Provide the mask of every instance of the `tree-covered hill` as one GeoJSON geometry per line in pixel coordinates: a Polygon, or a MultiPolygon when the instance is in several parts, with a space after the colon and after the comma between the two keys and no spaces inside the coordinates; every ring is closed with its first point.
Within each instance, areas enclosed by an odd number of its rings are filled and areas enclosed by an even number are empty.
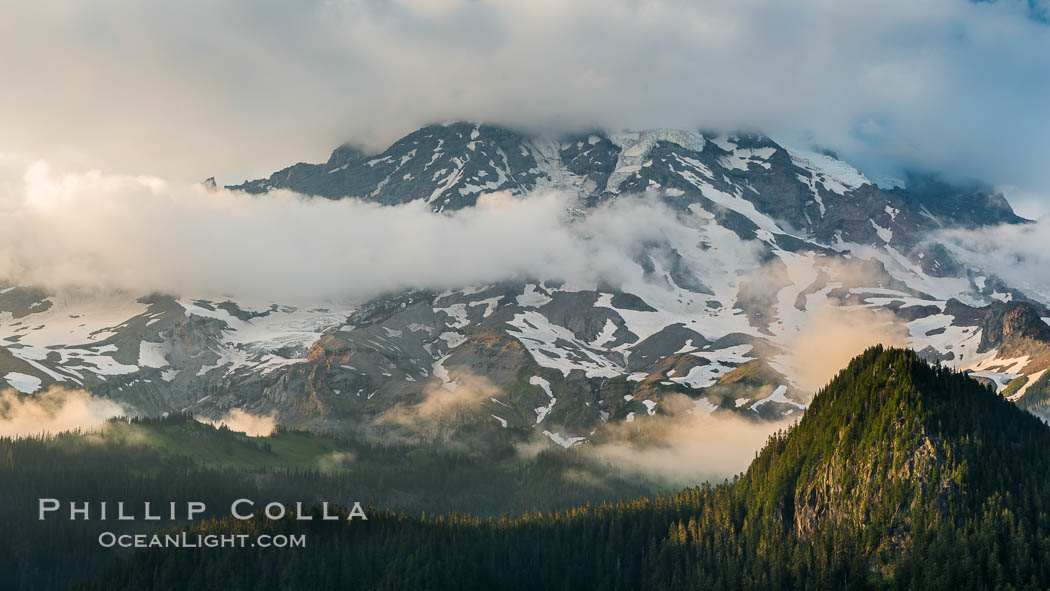
{"type": "Polygon", "coordinates": [[[1042,589],[1050,587],[1050,427],[966,376],[927,364],[911,351],[875,347],[855,359],[816,396],[808,412],[795,427],[772,438],[743,475],[720,486],[705,486],[669,495],[510,519],[479,519],[462,516],[414,517],[376,511],[367,522],[297,526],[294,521],[209,522],[197,529],[203,532],[307,532],[307,549],[142,550],[113,565],[85,589],[139,588],[204,589],[793,589],[1042,589]]]}

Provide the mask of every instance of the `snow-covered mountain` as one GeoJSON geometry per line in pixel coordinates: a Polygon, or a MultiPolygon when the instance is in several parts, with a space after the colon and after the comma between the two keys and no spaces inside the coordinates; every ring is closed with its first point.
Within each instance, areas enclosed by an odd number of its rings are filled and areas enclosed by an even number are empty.
{"type": "Polygon", "coordinates": [[[262,179],[227,188],[256,193],[282,188],[333,199],[355,197],[388,205],[422,199],[438,212],[473,206],[481,194],[504,190],[518,193],[547,188],[569,189],[580,195],[583,204],[592,205],[619,195],[657,190],[669,197],[668,202],[685,210],[694,204],[715,215],[720,224],[748,240],[768,233],[788,244],[795,235],[817,244],[860,243],[912,247],[924,231],[945,227],[1022,222],[999,193],[952,187],[928,178],[909,178],[908,187],[882,191],[853,167],[829,154],[784,148],[768,137],[755,135],[721,136],[678,130],[588,134],[558,141],[531,137],[488,124],[458,123],[425,127],[401,139],[381,154],[368,155],[347,146],[338,147],[325,164],[297,164],[262,179]]]}
{"type": "Polygon", "coordinates": [[[630,194],[664,202],[682,217],[687,231],[644,246],[630,278],[618,286],[546,279],[468,286],[440,293],[416,291],[388,295],[360,305],[310,307],[192,299],[194,294],[47,293],[31,287],[10,286],[0,292],[0,377],[25,393],[56,383],[81,386],[146,414],[178,410],[216,418],[235,406],[257,414],[276,412],[281,423],[314,429],[420,436],[418,419],[443,392],[464,404],[440,419],[441,430],[543,436],[564,447],[594,437],[604,424],[668,412],[731,413],[760,420],[799,414],[810,397],[795,367],[809,325],[829,311],[895,323],[900,338],[929,358],[973,371],[1007,395],[1039,411],[1050,396],[1045,370],[1050,366],[1050,294],[1023,293],[999,280],[992,269],[968,269],[929,236],[937,230],[1023,222],[1000,194],[985,190],[956,187],[916,175],[900,187],[882,189],[832,154],[789,148],[761,135],[724,136],[679,130],[587,134],[565,139],[538,138],[486,124],[458,123],[421,128],[377,155],[342,146],[323,164],[299,164],[229,189],[258,193],[280,188],[332,199],[352,197],[388,205],[423,199],[436,213],[472,207],[485,192],[557,190],[576,196],[567,218],[584,218],[601,205],[630,194]]]}

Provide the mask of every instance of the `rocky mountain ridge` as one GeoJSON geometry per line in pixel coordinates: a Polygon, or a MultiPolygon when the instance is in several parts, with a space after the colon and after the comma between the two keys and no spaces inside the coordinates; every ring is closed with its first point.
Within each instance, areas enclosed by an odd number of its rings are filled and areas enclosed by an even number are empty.
{"type": "Polygon", "coordinates": [[[519,194],[550,188],[574,191],[584,205],[590,205],[625,194],[658,191],[672,198],[667,201],[684,209],[695,203],[718,216],[718,222],[750,240],[762,231],[813,238],[816,244],[847,242],[915,246],[918,231],[1022,222],[1001,194],[973,187],[957,188],[929,176],[911,175],[908,186],[882,190],[850,165],[826,153],[784,147],[765,136],[753,134],[721,135],[684,130],[655,130],[613,133],[598,132],[560,139],[533,137],[501,127],[482,123],[459,122],[425,127],[402,138],[381,153],[370,155],[346,145],[337,148],[325,164],[295,164],[268,177],[225,188],[257,194],[280,188],[333,199],[352,197],[388,205],[423,199],[434,211],[448,211],[473,206],[480,195],[501,190],[519,194]]]}
{"type": "MultiPolygon", "coordinates": [[[[146,415],[179,410],[217,419],[233,407],[277,418],[290,426],[433,440],[466,431],[525,438],[539,434],[555,445],[571,446],[591,437],[608,422],[630,422],[688,400],[693,412],[731,413],[758,420],[788,417],[805,409],[810,393],[797,382],[792,352],[814,319],[824,314],[865,314],[895,326],[901,343],[1007,390],[1019,379],[1037,383],[1050,362],[1042,353],[1050,294],[1024,294],[996,277],[993,270],[966,268],[930,236],[941,228],[1023,223],[999,194],[917,178],[904,187],[882,189],[830,154],[786,148],[761,135],[720,136],[684,130],[588,134],[567,140],[535,138],[493,125],[458,123],[422,128],[373,156],[342,145],[324,165],[300,164],[230,189],[255,193],[284,189],[331,199],[354,197],[387,205],[421,200],[439,214],[473,206],[484,193],[558,191],[574,197],[567,224],[627,195],[668,205],[687,230],[644,246],[623,284],[613,285],[535,278],[442,291],[417,290],[387,295],[363,304],[293,306],[158,295],[50,293],[16,285],[0,290],[0,377],[27,394],[56,383],[86,388],[146,415]],[[470,401],[436,432],[402,418],[420,412],[444,392],[470,401]]],[[[1019,386],[1008,395],[1025,397],[1019,386]]]]}

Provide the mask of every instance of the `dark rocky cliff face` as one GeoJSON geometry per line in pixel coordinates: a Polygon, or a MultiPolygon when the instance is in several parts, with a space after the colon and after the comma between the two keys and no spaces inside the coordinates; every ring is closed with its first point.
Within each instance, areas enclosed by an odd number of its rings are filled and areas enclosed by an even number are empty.
{"type": "Polygon", "coordinates": [[[1021,357],[1025,355],[1039,355],[1044,348],[1050,347],[1050,326],[1042,318],[1050,317],[1050,310],[1037,302],[1024,300],[1001,302],[997,302],[981,307],[971,307],[957,300],[949,300],[944,311],[955,316],[957,325],[976,327],[980,329],[981,338],[977,352],[982,353],[998,349],[1004,357],[1021,357]]]}
{"type": "Polygon", "coordinates": [[[1044,309],[1041,313],[1036,306],[1027,302],[1008,302],[990,306],[982,324],[982,335],[981,350],[988,350],[1001,347],[1018,353],[1036,343],[1050,344],[1050,327],[1040,317],[1047,314],[1044,309]]]}

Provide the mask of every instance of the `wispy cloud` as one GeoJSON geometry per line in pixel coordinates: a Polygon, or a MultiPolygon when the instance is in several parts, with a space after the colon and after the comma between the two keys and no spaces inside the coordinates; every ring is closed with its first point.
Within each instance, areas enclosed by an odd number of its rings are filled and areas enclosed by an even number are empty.
{"type": "Polygon", "coordinates": [[[972,230],[953,230],[939,232],[930,237],[930,241],[939,241],[949,246],[956,258],[968,266],[987,275],[996,275],[1012,287],[1019,289],[1031,298],[1050,304],[1050,274],[1046,273],[1050,266],[1050,216],[1045,216],[1034,224],[994,226],[972,230]]]}
{"type": "Polygon", "coordinates": [[[217,427],[224,426],[235,432],[240,432],[253,437],[269,436],[277,425],[275,410],[263,415],[252,414],[239,408],[234,408],[218,419],[210,419],[198,417],[197,420],[217,427]]]}
{"type": "Polygon", "coordinates": [[[77,429],[88,430],[101,426],[108,418],[125,414],[123,406],[113,401],[95,397],[84,390],[69,390],[58,387],[54,387],[32,396],[20,396],[17,391],[10,389],[0,391],[0,436],[33,436],[48,433],[53,434],[77,429]]]}
{"type": "MultiPolygon", "coordinates": [[[[637,417],[633,422],[604,425],[600,443],[581,445],[578,450],[602,462],[607,462],[624,472],[638,474],[672,487],[691,486],[707,481],[719,481],[743,471],[774,432],[788,427],[794,422],[792,418],[779,421],[758,421],[731,414],[708,414],[702,410],[694,410],[694,402],[683,395],[684,403],[676,414],[637,417]]],[[[666,408],[674,408],[674,404],[664,404],[666,408]]]]}

